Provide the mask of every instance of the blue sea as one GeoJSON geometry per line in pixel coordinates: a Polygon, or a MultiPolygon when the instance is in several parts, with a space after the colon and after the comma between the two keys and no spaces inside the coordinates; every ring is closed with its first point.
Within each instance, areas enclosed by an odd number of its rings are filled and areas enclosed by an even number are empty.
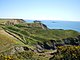
{"type": "MultiPolygon", "coordinates": [[[[80,32],[80,21],[60,21],[52,20],[54,21],[50,20],[41,20],[42,23],[46,25],[47,25],[48,28],[53,29],[58,29],[71,30],[75,30],[79,32],[80,32]]],[[[26,20],[26,22],[33,22],[35,20],[26,20]]]]}

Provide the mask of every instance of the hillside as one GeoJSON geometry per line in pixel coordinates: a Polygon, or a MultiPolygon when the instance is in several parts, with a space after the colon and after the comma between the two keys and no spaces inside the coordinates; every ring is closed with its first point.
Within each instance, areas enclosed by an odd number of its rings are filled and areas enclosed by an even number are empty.
{"type": "Polygon", "coordinates": [[[0,51],[3,55],[4,52],[4,55],[12,54],[13,53],[15,58],[15,59],[19,59],[20,56],[21,59],[31,59],[29,58],[25,58],[26,56],[25,57],[26,53],[28,56],[28,53],[31,57],[33,60],[34,57],[34,60],[39,58],[38,57],[42,60],[43,58],[43,60],[46,59],[47,56],[47,60],[49,60],[50,56],[51,57],[53,56],[49,54],[52,53],[56,50],[57,50],[57,46],[61,46],[72,45],[80,45],[80,33],[76,31],[72,30],[55,29],[50,29],[44,24],[39,21],[35,21],[32,23],[28,23],[21,19],[8,19],[10,20],[6,19],[0,19],[0,51]],[[42,56],[40,56],[39,55],[41,52],[42,54],[42,56]],[[19,57],[15,57],[15,55],[19,56],[19,57]],[[14,50],[16,52],[13,52],[14,50]],[[45,54],[45,57],[42,57],[44,56],[45,54]],[[30,53],[31,54],[32,54],[31,56],[30,53]],[[28,52],[29,50],[29,53],[28,52]],[[32,56],[33,55],[33,58],[32,56]]]}
{"type": "Polygon", "coordinates": [[[12,25],[22,23],[26,22],[22,19],[0,19],[0,24],[2,24],[6,25],[4,24],[8,25],[12,25]]]}

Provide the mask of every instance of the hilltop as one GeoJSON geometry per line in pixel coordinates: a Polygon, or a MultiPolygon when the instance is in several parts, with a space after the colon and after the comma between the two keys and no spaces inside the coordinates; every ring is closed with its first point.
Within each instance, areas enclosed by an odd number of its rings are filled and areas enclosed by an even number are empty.
{"type": "Polygon", "coordinates": [[[0,19],[0,24],[8,25],[12,25],[22,23],[26,22],[22,19],[0,19]]]}
{"type": "MultiPolygon", "coordinates": [[[[27,53],[28,50],[30,53],[36,52],[34,53],[46,53],[47,51],[51,53],[52,52],[57,49],[55,48],[58,46],[73,45],[80,45],[80,33],[76,31],[72,30],[55,29],[50,29],[44,24],[40,22],[42,21],[35,21],[32,23],[25,22],[23,19],[0,19],[0,44],[1,42],[0,48],[0,52],[5,55],[10,55],[15,54],[13,55],[18,54],[20,57],[24,55],[20,55],[21,53],[19,52],[24,52],[22,53],[26,52],[27,55],[28,51],[27,53]]],[[[51,55],[47,58],[49,59],[51,56],[51,55]]],[[[39,58],[43,58],[44,57],[41,57],[39,58]]],[[[33,57],[36,58],[37,58],[37,57],[33,57]]],[[[38,57],[40,56],[36,55],[38,56],[38,57]]],[[[19,58],[18,56],[17,58],[19,58]]],[[[44,59],[45,58],[46,58],[45,56],[44,59]]],[[[23,60],[23,57],[22,58],[23,60]]]]}

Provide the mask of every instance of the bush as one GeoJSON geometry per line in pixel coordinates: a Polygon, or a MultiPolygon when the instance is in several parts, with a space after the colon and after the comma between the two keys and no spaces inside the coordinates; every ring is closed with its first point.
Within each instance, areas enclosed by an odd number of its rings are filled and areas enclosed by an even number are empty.
{"type": "Polygon", "coordinates": [[[55,54],[54,54],[52,58],[49,59],[52,60],[80,60],[80,46],[58,46],[57,50],[58,48],[58,52],[55,54]]]}

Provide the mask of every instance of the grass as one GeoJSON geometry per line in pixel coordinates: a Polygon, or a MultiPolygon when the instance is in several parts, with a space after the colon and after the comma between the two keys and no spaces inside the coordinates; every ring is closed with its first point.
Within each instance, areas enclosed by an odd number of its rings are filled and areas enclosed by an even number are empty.
{"type": "Polygon", "coordinates": [[[0,30],[0,51],[5,51],[3,50],[8,49],[15,45],[23,45],[23,43],[19,41],[15,38],[7,33],[3,30],[0,30]]]}
{"type": "MultiPolygon", "coordinates": [[[[8,29],[8,30],[16,35],[20,36],[22,40],[23,43],[26,44],[33,45],[37,43],[37,42],[41,42],[42,43],[46,41],[53,40],[55,40],[56,42],[61,44],[62,42],[63,44],[63,39],[69,38],[73,38],[79,35],[79,32],[72,30],[56,30],[58,29],[54,30],[49,29],[45,30],[41,28],[35,27],[37,26],[33,27],[27,28],[26,24],[27,24],[26,22],[24,26],[23,24],[21,25],[22,24],[18,25],[18,24],[14,26],[7,26],[4,28],[8,29]],[[57,42],[59,41],[60,39],[60,42],[57,42]],[[47,38],[46,39],[46,37],[47,37],[47,38]]],[[[30,22],[30,24],[31,24],[31,23],[30,22]]]]}
{"type": "Polygon", "coordinates": [[[2,24],[10,20],[4,19],[0,19],[0,24],[2,24]]]}
{"type": "MultiPolygon", "coordinates": [[[[38,24],[34,23],[21,23],[23,24],[11,25],[0,25],[0,52],[4,52],[5,49],[5,51],[8,50],[14,46],[24,46],[29,48],[33,50],[37,49],[36,44],[41,43],[43,47],[44,43],[45,45],[47,44],[49,46],[53,46],[51,40],[55,40],[56,44],[60,44],[65,42],[64,41],[63,39],[70,38],[74,38],[80,34],[79,32],[72,30],[65,30],[51,29],[42,29],[40,25],[41,24],[36,23],[38,24]]],[[[49,60],[50,57],[52,57],[48,55],[46,54],[50,52],[51,53],[53,52],[52,48],[51,50],[44,49],[43,52],[44,50],[45,54],[44,53],[41,55],[38,54],[40,53],[36,53],[31,51],[27,51],[14,54],[14,55],[15,56],[11,57],[12,59],[15,58],[14,60],[18,60],[23,59],[21,60],[26,59],[24,60],[28,59],[41,60],[49,60]]],[[[56,49],[59,49],[58,52],[62,53],[67,50],[68,52],[70,54],[69,52],[72,51],[75,49],[77,50],[75,50],[76,52],[79,48],[80,50],[80,47],[74,47],[72,46],[68,47],[64,46],[66,47],[60,47],[56,49]],[[69,51],[69,48],[70,49],[72,50],[69,51]]],[[[58,55],[56,55],[55,58],[56,59],[58,58],[56,57],[61,58],[63,57],[63,54],[60,55],[61,54],[57,53],[58,55]]],[[[0,23],[6,22],[8,20],[4,21],[6,20],[1,20],[0,18],[0,23]]],[[[6,57],[9,58],[11,58],[9,57],[11,56],[7,57],[9,56],[6,57]]],[[[3,58],[5,58],[4,55],[3,58]]],[[[54,60],[53,56],[54,57],[53,55],[52,60],[53,58],[54,60]]],[[[78,52],[80,53],[79,50],[78,52]]]]}

